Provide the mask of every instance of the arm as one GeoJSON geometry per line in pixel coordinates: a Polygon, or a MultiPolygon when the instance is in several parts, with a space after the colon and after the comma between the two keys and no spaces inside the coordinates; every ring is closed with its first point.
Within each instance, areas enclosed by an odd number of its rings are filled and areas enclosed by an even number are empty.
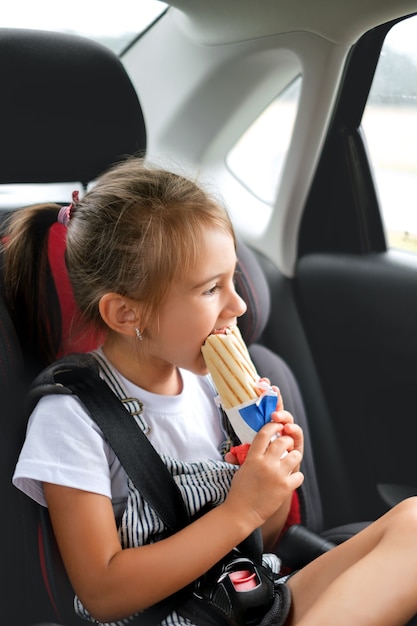
{"type": "Polygon", "coordinates": [[[253,530],[242,515],[239,523],[234,516],[234,511],[227,506],[221,505],[177,534],[160,542],[146,546],[122,550],[118,537],[112,506],[107,497],[53,484],[45,484],[44,488],[52,523],[64,564],[74,589],[82,602],[95,618],[105,622],[128,616],[153,604],[188,584],[201,575],[253,530]]]}
{"type": "Polygon", "coordinates": [[[271,437],[277,432],[277,424],[270,423],[263,428],[254,440],[245,463],[235,475],[229,494],[224,503],[200,518],[178,533],[160,542],[137,548],[122,550],[118,538],[113,512],[109,498],[92,493],[48,483],[44,487],[53,527],[65,566],[75,591],[91,614],[101,621],[109,621],[125,617],[145,608],[190,583],[206,571],[274,513],[277,502],[283,502],[302,481],[302,474],[293,471],[300,461],[298,453],[291,453],[281,460],[282,452],[291,445],[290,437],[281,437],[270,444],[271,437]]]}

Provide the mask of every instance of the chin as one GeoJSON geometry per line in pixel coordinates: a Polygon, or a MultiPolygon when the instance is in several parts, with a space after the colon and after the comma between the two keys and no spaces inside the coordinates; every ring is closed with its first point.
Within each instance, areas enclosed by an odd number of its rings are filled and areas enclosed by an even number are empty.
{"type": "Polygon", "coordinates": [[[197,361],[194,366],[195,367],[190,367],[189,370],[193,373],[197,375],[204,376],[208,374],[208,369],[202,357],[199,357],[197,361]]]}

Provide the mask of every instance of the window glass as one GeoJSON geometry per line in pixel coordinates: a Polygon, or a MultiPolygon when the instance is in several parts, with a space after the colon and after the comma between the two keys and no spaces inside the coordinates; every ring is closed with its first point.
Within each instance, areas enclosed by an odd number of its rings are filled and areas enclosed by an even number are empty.
{"type": "Polygon", "coordinates": [[[166,3],[155,0],[119,0],[110,4],[107,0],[75,0],[65,3],[54,0],[11,0],[2,3],[1,16],[1,27],[26,28],[38,30],[51,30],[82,35],[98,41],[107,46],[117,54],[121,54],[131,42],[153,22],[167,7],[166,3]]]}
{"type": "Polygon", "coordinates": [[[262,113],[252,124],[242,136],[229,153],[226,160],[227,166],[234,176],[257,198],[266,204],[271,206],[274,201],[281,177],[282,170],[291,140],[301,89],[301,76],[298,76],[262,113]]]}
{"type": "Polygon", "coordinates": [[[362,123],[374,172],[387,239],[388,247],[413,251],[417,253],[417,15],[395,25],[388,34],[385,40],[364,114],[362,123]]]}

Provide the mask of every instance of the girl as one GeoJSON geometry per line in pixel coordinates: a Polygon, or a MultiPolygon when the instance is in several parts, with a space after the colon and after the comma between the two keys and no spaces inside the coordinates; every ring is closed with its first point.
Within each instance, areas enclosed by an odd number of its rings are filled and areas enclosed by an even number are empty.
{"type": "MultiPolygon", "coordinates": [[[[106,381],[129,397],[139,399],[145,409],[136,419],[172,473],[179,475],[188,509],[211,506],[184,529],[169,537],[130,482],[102,434],[74,396],[47,396],[40,401],[29,421],[26,440],[15,471],[14,484],[48,509],[62,557],[76,595],[75,608],[81,616],[103,623],[116,622],[144,610],[198,579],[256,529],[261,528],[265,551],[272,550],[286,519],[293,491],[301,485],[302,433],[280,401],[269,422],[257,434],[241,467],[225,461],[219,451],[226,436],[213,398],[215,394],[199,348],[212,331],[234,325],[247,308],[234,289],[236,258],[233,229],[227,213],[214,199],[185,177],[147,166],[141,159],[129,159],[103,175],[82,200],[76,199],[71,207],[39,206],[20,211],[11,225],[8,240],[6,287],[11,308],[21,301],[23,289],[27,287],[27,250],[34,233],[49,226],[47,214],[67,225],[67,265],[76,300],[86,324],[104,336],[101,348],[94,353],[106,381]]],[[[285,583],[293,598],[290,614],[279,615],[275,624],[310,626],[327,624],[384,625],[405,624],[417,610],[417,554],[409,549],[417,532],[417,504],[413,498],[399,505],[360,534],[298,571],[285,583]]],[[[178,609],[164,619],[163,625],[192,624],[178,609]]]]}

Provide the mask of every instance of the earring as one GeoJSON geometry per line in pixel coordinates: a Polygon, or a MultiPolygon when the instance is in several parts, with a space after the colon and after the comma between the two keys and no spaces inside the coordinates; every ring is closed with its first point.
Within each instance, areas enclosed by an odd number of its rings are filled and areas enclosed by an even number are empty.
{"type": "Polygon", "coordinates": [[[143,340],[143,336],[139,328],[137,326],[135,329],[136,336],[139,341],[141,341],[143,340]]]}

